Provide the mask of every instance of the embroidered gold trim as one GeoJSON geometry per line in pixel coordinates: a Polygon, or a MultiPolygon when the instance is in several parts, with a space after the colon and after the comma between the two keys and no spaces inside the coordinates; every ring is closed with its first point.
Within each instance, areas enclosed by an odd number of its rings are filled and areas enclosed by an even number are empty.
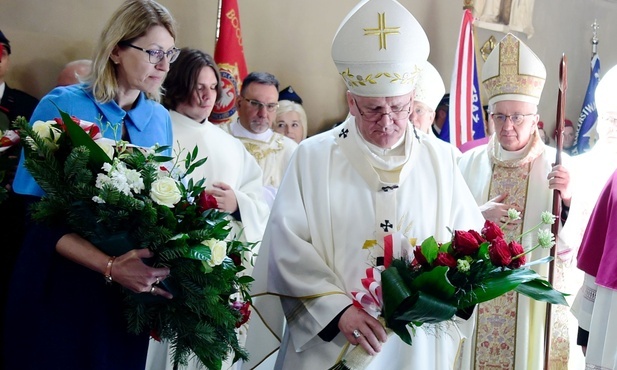
{"type": "Polygon", "coordinates": [[[396,72],[380,72],[373,74],[369,74],[365,76],[352,74],[349,68],[340,73],[343,78],[349,85],[357,87],[358,86],[366,86],[370,84],[377,84],[379,78],[387,78],[391,84],[399,84],[403,85],[415,83],[419,74],[419,68],[416,66],[414,71],[401,74],[396,72]]]}

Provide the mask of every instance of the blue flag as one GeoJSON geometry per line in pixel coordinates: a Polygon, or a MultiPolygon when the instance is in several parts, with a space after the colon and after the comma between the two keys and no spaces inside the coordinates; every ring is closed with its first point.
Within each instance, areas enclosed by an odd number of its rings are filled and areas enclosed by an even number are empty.
{"type": "Polygon", "coordinates": [[[600,61],[598,55],[595,53],[591,60],[591,68],[590,79],[581,111],[578,120],[578,132],[576,144],[576,152],[580,154],[590,149],[590,138],[598,116],[596,108],[595,97],[595,91],[600,78],[600,61]]]}

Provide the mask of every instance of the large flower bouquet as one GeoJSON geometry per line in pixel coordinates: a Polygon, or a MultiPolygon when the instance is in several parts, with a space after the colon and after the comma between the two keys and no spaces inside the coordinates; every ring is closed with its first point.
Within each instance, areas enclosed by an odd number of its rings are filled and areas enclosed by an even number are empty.
{"type": "Polygon", "coordinates": [[[12,153],[16,147],[18,147],[20,140],[18,133],[14,130],[9,129],[4,131],[0,129],[0,204],[7,198],[8,194],[7,185],[9,185],[12,176],[7,176],[7,173],[13,172],[17,163],[17,153],[12,153]]]}
{"type": "Polygon", "coordinates": [[[102,139],[99,127],[117,131],[117,126],[101,123],[97,125],[70,117],[65,112],[60,112],[62,118],[47,122],[37,121],[31,126],[23,119],[18,122],[25,152],[25,165],[46,194],[33,207],[33,218],[46,222],[61,220],[71,229],[111,256],[118,256],[137,248],[149,248],[155,255],[148,263],[155,267],[169,266],[171,273],[161,284],[175,296],[171,300],[145,293],[137,294],[125,289],[128,330],[135,333],[148,332],[156,339],[168,339],[172,345],[174,365],[185,364],[193,353],[208,369],[220,369],[225,358],[234,355],[234,361],[247,358],[247,353],[238,343],[236,329],[248,319],[250,276],[241,276],[242,264],[253,245],[240,242],[231,235],[226,214],[216,210],[216,200],[204,192],[203,181],[186,181],[185,177],[206,161],[198,158],[197,148],[188,152],[182,161],[186,170],[179,170],[181,160],[162,155],[166,147],[138,148],[121,141],[102,139]]]}
{"type": "MultiPolygon", "coordinates": [[[[535,264],[550,262],[550,257],[527,263],[526,255],[538,247],[549,248],[554,245],[554,237],[548,229],[540,227],[554,223],[554,216],[548,212],[543,212],[541,216],[542,222],[518,237],[518,241],[526,234],[537,229],[538,243],[527,251],[516,241],[506,242],[503,230],[495,223],[487,220],[481,231],[471,230],[455,230],[451,242],[440,244],[432,237],[427,238],[419,246],[415,246],[415,240],[409,240],[398,234],[386,236],[383,244],[384,254],[383,265],[368,268],[362,284],[366,291],[352,292],[355,304],[378,318],[384,324],[389,335],[396,334],[407,344],[412,345],[412,339],[408,327],[417,327],[427,323],[438,323],[450,320],[456,315],[467,319],[472,313],[475,305],[494,299],[512,290],[536,300],[557,304],[567,305],[564,294],[556,290],[544,279],[529,267],[535,264]]],[[[357,346],[339,363],[330,369],[364,369],[372,359],[361,346],[357,346]]],[[[508,213],[508,223],[520,219],[520,213],[512,209],[508,213]]],[[[364,246],[376,245],[378,241],[368,240],[364,246]]]]}

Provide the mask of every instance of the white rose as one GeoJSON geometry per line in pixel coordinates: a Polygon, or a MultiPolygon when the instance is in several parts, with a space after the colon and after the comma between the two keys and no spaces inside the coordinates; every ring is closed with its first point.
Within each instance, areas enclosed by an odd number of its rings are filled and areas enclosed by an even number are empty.
{"type": "Polygon", "coordinates": [[[206,245],[211,251],[211,258],[206,262],[212,267],[213,267],[221,264],[226,257],[227,246],[225,241],[214,239],[210,239],[201,242],[201,244],[206,245]]]}
{"type": "Polygon", "coordinates": [[[105,152],[110,159],[114,158],[115,151],[114,147],[111,143],[106,140],[95,140],[96,144],[105,152]]]}
{"type": "MultiPolygon", "coordinates": [[[[49,148],[55,151],[58,147],[57,142],[62,133],[62,132],[59,128],[55,127],[56,123],[54,120],[48,121],[41,121],[39,120],[34,123],[32,127],[33,131],[42,139],[46,141],[49,148]]],[[[31,142],[31,146],[35,149],[37,149],[35,144],[31,142]]]]}
{"type": "Polygon", "coordinates": [[[164,178],[158,179],[152,183],[151,193],[150,194],[151,199],[157,203],[168,207],[173,208],[175,204],[181,200],[181,195],[180,191],[177,186],[175,180],[168,178],[164,178]]]}

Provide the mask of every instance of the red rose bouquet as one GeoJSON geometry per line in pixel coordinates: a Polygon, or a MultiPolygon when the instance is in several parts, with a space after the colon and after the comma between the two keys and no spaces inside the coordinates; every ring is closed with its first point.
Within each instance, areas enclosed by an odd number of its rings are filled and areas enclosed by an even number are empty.
{"type": "MultiPolygon", "coordinates": [[[[417,247],[414,240],[407,240],[401,234],[388,235],[384,241],[384,266],[370,267],[362,281],[365,291],[353,292],[354,303],[382,321],[389,335],[395,333],[410,346],[413,341],[407,326],[416,327],[426,323],[437,323],[450,320],[456,315],[468,318],[477,304],[491,300],[513,290],[536,300],[566,305],[564,294],[552,288],[550,284],[528,266],[549,262],[551,257],[527,263],[526,255],[538,247],[551,248],[554,244],[554,235],[544,226],[554,223],[554,216],[548,212],[542,212],[542,222],[519,237],[537,229],[538,243],[527,251],[516,241],[506,242],[502,229],[495,223],[487,220],[481,231],[471,230],[455,230],[451,241],[443,244],[438,243],[430,236],[417,247]],[[399,245],[400,251],[393,250],[399,245]]],[[[345,358],[331,369],[364,369],[373,358],[358,345],[345,358]]],[[[519,219],[521,214],[512,209],[508,211],[509,222],[519,219]]],[[[365,243],[377,244],[374,240],[365,243]]]]}
{"type": "Polygon", "coordinates": [[[253,278],[241,275],[245,255],[254,245],[241,242],[231,235],[227,214],[219,211],[204,191],[203,180],[193,182],[184,178],[207,160],[198,158],[197,147],[180,159],[162,155],[166,148],[138,148],[125,142],[103,139],[99,128],[117,130],[117,126],[91,123],[72,118],[60,111],[62,119],[47,122],[37,121],[32,126],[23,120],[18,122],[25,152],[25,165],[46,194],[33,206],[33,217],[42,222],[53,223],[59,220],[110,256],[117,256],[136,248],[149,248],[155,255],[148,264],[170,267],[171,275],[160,284],[175,296],[169,300],[146,293],[137,294],[126,290],[126,313],[129,332],[150,332],[153,337],[171,341],[174,365],[185,364],[194,354],[208,369],[220,369],[225,358],[231,355],[235,360],[246,359],[248,355],[237,340],[236,327],[246,321],[249,311],[248,287],[253,278]],[[185,172],[177,165],[181,160],[185,165],[185,172]]]}

